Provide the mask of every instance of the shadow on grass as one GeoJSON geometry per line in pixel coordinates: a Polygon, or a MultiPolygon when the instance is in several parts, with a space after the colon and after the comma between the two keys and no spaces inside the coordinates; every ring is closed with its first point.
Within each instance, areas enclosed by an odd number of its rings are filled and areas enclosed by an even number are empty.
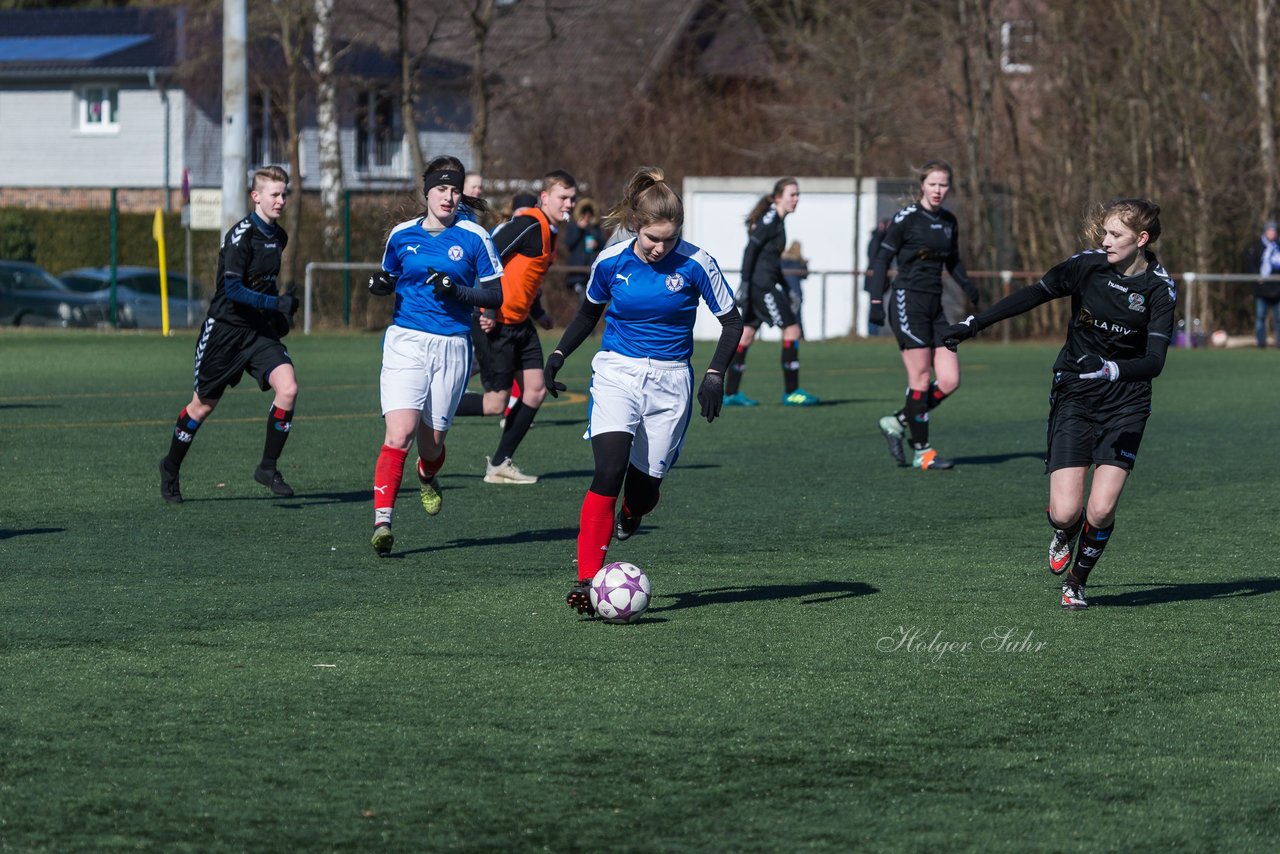
{"type": "Polygon", "coordinates": [[[16,530],[0,529],[0,540],[5,540],[16,537],[21,536],[62,533],[67,530],[63,528],[30,528],[16,530]]]}
{"type": "Polygon", "coordinates": [[[1224,582],[1189,583],[1161,585],[1153,588],[1142,585],[1114,585],[1118,587],[1147,587],[1143,589],[1111,595],[1090,594],[1089,601],[1091,605],[1122,607],[1138,607],[1175,602],[1191,601],[1253,596],[1280,592],[1280,578],[1255,578],[1224,582]]]}
{"type": "MultiPolygon", "coordinates": [[[[546,542],[576,540],[578,533],[577,528],[549,528],[515,532],[504,536],[459,538],[445,543],[417,549],[398,550],[389,555],[390,559],[402,558],[410,555],[442,551],[447,549],[502,545],[517,545],[534,542],[546,542]]],[[[571,570],[570,557],[566,557],[566,574],[571,570]]]]}
{"type": "Polygon", "coordinates": [[[1045,456],[1043,452],[1019,452],[1017,453],[999,454],[959,457],[952,458],[957,465],[993,465],[1019,459],[1035,459],[1043,462],[1045,456]]]}
{"type": "Polygon", "coordinates": [[[656,608],[650,608],[650,612],[656,612],[706,606],[758,601],[774,601],[788,599],[806,599],[801,604],[808,605],[829,603],[840,599],[861,597],[879,592],[874,586],[860,582],[844,582],[826,580],[787,584],[777,584],[742,587],[727,587],[662,595],[662,599],[675,599],[674,603],[656,608]]]}

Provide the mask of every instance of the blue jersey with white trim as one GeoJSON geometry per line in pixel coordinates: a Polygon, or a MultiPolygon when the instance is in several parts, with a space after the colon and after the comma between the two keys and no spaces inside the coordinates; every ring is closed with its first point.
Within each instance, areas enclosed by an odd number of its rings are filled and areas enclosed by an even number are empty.
{"type": "Polygon", "coordinates": [[[662,259],[650,265],[635,253],[633,239],[605,248],[593,266],[585,298],[596,304],[608,304],[601,348],[635,358],[649,358],[666,361],[689,361],[693,351],[693,331],[699,300],[703,299],[717,317],[734,309],[734,295],[725,282],[717,262],[703,250],[683,240],[662,259]]]}
{"type": "Polygon", "coordinates": [[[460,220],[434,236],[424,228],[422,217],[397,224],[388,237],[382,265],[384,270],[399,277],[396,285],[393,323],[397,326],[440,335],[470,335],[472,307],[456,300],[436,297],[432,286],[426,283],[431,268],[452,278],[456,287],[476,287],[479,283],[500,279],[502,272],[501,262],[487,232],[475,222],[460,220]]]}

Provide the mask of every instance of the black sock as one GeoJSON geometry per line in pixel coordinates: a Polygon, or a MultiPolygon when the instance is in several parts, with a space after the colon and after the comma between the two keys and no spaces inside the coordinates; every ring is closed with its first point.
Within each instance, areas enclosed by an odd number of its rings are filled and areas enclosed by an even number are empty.
{"type": "Polygon", "coordinates": [[[290,433],[293,411],[286,411],[273,403],[269,411],[266,437],[261,465],[264,469],[274,469],[290,433]]]}
{"type": "Polygon", "coordinates": [[[725,393],[731,395],[738,393],[743,373],[745,369],[745,362],[749,345],[745,346],[740,345],[737,349],[731,363],[727,378],[725,393]]]}
{"type": "Polygon", "coordinates": [[[514,422],[514,418],[520,410],[526,408],[521,397],[519,398],[506,410],[504,430],[510,430],[514,422]]]}
{"type": "Polygon", "coordinates": [[[781,355],[781,362],[784,379],[784,393],[789,394],[799,389],[799,373],[798,340],[784,340],[781,355]]]}
{"type": "Polygon", "coordinates": [[[512,458],[520,443],[528,431],[533,420],[537,413],[537,408],[524,405],[515,406],[507,419],[506,427],[502,433],[497,449],[492,458],[491,463],[495,466],[508,459],[512,458]]]}
{"type": "Polygon", "coordinates": [[[928,409],[931,410],[935,408],[950,395],[942,392],[938,387],[937,382],[931,382],[927,395],[927,399],[928,409]]]}
{"type": "Polygon", "coordinates": [[[456,412],[456,416],[481,416],[484,414],[483,407],[483,402],[484,398],[483,394],[474,392],[468,392],[463,395],[456,412]]]}
{"type": "Polygon", "coordinates": [[[173,469],[177,471],[185,457],[201,423],[189,417],[185,407],[178,417],[171,440],[171,444],[167,457],[173,469]]]}
{"type": "Polygon", "coordinates": [[[912,449],[919,450],[928,447],[929,441],[927,391],[908,390],[904,410],[911,437],[912,449]]]}
{"type": "Polygon", "coordinates": [[[1080,531],[1084,523],[1084,515],[1083,511],[1074,521],[1068,524],[1061,524],[1054,520],[1046,509],[1046,516],[1050,525],[1055,531],[1060,532],[1070,541],[1073,542],[1080,531]]]}
{"type": "Polygon", "coordinates": [[[1106,528],[1095,528],[1086,518],[1080,537],[1079,546],[1074,565],[1068,575],[1068,581],[1081,585],[1085,585],[1089,575],[1099,559],[1114,529],[1114,522],[1106,528]]]}

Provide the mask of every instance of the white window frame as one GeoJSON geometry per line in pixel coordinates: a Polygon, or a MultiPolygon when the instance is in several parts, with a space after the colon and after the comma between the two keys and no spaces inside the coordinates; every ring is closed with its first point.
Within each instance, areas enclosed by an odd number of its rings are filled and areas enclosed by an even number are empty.
{"type": "Polygon", "coordinates": [[[111,134],[118,133],[120,129],[119,116],[119,86],[111,84],[90,84],[79,87],[77,91],[79,132],[89,134],[111,134]],[[92,121],[91,110],[92,105],[97,105],[103,118],[99,121],[92,121]]]}
{"type": "Polygon", "coordinates": [[[1001,62],[1001,71],[1011,74],[1029,74],[1035,69],[1029,62],[1017,61],[1029,59],[1037,39],[1037,31],[1034,21],[1027,19],[1017,19],[1002,22],[1000,30],[1001,62]]]}

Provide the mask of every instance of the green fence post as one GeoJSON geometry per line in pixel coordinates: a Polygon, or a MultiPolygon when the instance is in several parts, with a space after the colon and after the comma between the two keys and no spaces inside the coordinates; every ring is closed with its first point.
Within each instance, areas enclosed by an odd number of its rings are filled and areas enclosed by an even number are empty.
{"type": "Polygon", "coordinates": [[[117,188],[111,188],[110,195],[109,230],[110,250],[110,276],[109,287],[110,291],[109,308],[109,319],[112,326],[118,328],[117,305],[117,277],[118,255],[118,219],[117,188]]]}
{"type": "MultiPolygon", "coordinates": [[[[351,263],[351,190],[347,189],[344,193],[344,263],[351,263]]],[[[343,270],[344,282],[343,321],[344,328],[349,328],[350,324],[351,293],[350,284],[350,270],[343,270]]]]}

